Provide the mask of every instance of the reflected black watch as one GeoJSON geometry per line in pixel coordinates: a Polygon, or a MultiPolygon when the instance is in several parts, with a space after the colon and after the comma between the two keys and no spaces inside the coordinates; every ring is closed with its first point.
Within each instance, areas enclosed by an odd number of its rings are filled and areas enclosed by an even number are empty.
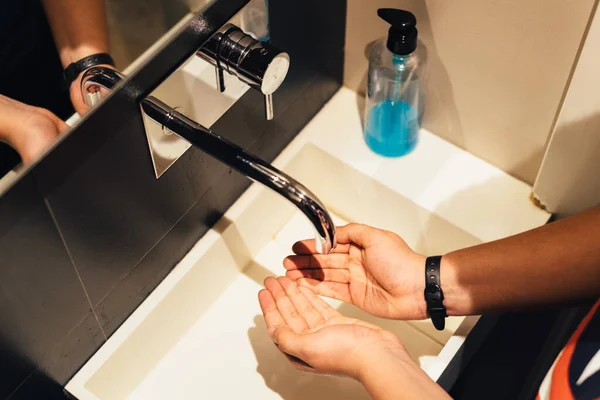
{"type": "Polygon", "coordinates": [[[81,73],[90,68],[99,65],[110,65],[114,67],[115,65],[114,61],[110,55],[106,53],[98,53],[86,57],[67,66],[63,73],[63,81],[64,89],[68,90],[73,82],[81,73]]]}
{"type": "Polygon", "coordinates": [[[425,273],[425,288],[424,293],[428,314],[431,319],[433,324],[436,329],[442,331],[445,327],[445,319],[447,315],[446,309],[443,303],[444,298],[440,280],[440,267],[442,256],[434,256],[426,258],[425,273]]]}

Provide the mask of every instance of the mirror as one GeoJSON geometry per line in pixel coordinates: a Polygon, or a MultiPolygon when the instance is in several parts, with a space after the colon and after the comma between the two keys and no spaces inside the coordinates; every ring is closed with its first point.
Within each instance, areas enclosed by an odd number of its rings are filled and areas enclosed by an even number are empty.
{"type": "MultiPolygon", "coordinates": [[[[83,72],[76,70],[69,78],[70,84],[65,83],[63,69],[71,63],[95,53],[108,53],[114,62],[113,68],[126,75],[133,71],[161,45],[167,41],[197,12],[214,0],[92,0],[77,2],[62,0],[20,0],[3,3],[3,10],[0,14],[0,57],[3,61],[0,65],[0,193],[15,180],[28,164],[33,163],[49,149],[79,118],[92,110],[83,99],[80,83],[83,72]]],[[[100,61],[108,65],[111,59],[106,57],[100,61]]]]}

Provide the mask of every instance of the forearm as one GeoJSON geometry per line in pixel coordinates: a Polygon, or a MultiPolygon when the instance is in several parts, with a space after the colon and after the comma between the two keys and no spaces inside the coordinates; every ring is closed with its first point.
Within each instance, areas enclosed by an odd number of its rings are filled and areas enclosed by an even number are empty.
{"type": "Polygon", "coordinates": [[[407,355],[400,357],[379,358],[372,363],[369,363],[360,376],[359,380],[365,387],[373,399],[378,400],[424,399],[441,400],[450,399],[447,393],[436,383],[407,355]]]}
{"type": "Polygon", "coordinates": [[[105,5],[103,0],[42,0],[60,56],[61,61],[64,67],[89,55],[109,51],[109,42],[108,37],[105,5]]]}
{"type": "Polygon", "coordinates": [[[488,312],[513,310],[522,308],[591,300],[600,297],[600,206],[586,212],[521,234],[497,241],[449,253],[443,257],[441,268],[441,282],[445,298],[444,303],[450,315],[482,314],[488,312]]]}

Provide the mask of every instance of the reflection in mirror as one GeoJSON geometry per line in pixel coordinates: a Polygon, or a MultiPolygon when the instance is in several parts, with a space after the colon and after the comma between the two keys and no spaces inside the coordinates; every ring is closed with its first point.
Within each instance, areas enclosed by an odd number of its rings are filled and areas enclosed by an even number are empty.
{"type": "Polygon", "coordinates": [[[150,48],[160,42],[164,42],[171,35],[165,35],[183,19],[207,5],[212,0],[84,0],[75,2],[68,0],[21,0],[2,2],[0,17],[0,77],[0,191],[6,184],[5,174],[15,178],[22,164],[32,163],[54,143],[78,117],[90,110],[81,91],[81,79],[84,71],[94,66],[102,66],[126,73],[151,53],[150,48]]]}

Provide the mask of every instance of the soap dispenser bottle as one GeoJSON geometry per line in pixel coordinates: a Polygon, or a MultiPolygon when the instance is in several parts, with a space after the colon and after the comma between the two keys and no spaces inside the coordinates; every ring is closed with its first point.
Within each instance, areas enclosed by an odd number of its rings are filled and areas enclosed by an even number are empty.
{"type": "Polygon", "coordinates": [[[417,36],[416,19],[414,15],[407,11],[395,9],[378,9],[378,16],[391,25],[388,36],[376,41],[372,47],[369,60],[368,85],[364,129],[364,138],[367,144],[374,152],[387,157],[399,157],[412,151],[417,144],[420,127],[420,63],[415,51],[417,47],[417,36]]]}

